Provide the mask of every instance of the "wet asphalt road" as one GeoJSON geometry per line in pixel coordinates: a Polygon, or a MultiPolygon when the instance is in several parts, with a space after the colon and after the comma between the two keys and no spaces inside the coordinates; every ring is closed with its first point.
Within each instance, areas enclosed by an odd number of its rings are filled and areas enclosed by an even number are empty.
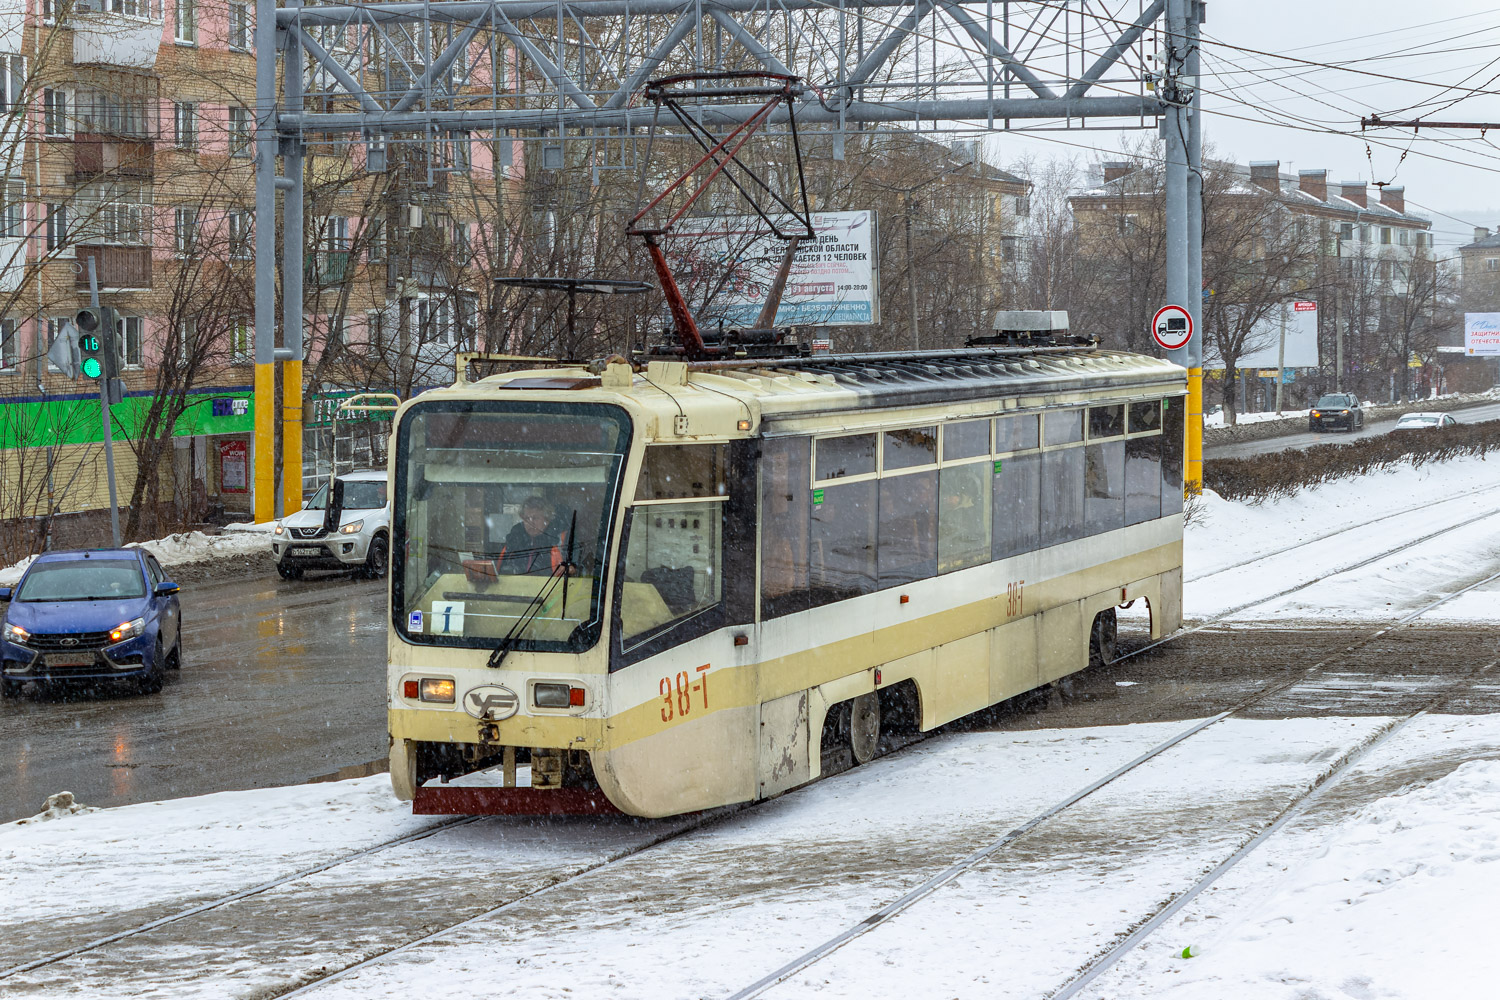
{"type": "Polygon", "coordinates": [[[24,697],[0,704],[0,823],[37,813],[49,794],[68,789],[84,804],[103,807],[220,791],[297,783],[385,757],[387,746],[384,691],[386,583],[325,574],[294,583],[272,576],[183,586],[184,664],[159,695],[70,689],[37,693],[34,684],[24,697]]]}
{"type": "MultiPolygon", "coordinates": [[[[1351,434],[1340,430],[1314,433],[1305,432],[1256,441],[1222,445],[1205,448],[1204,455],[1206,459],[1225,458],[1240,458],[1292,449],[1304,449],[1319,444],[1340,444],[1363,438],[1383,435],[1393,429],[1397,421],[1392,419],[1366,423],[1364,428],[1351,434]]],[[[1490,404],[1450,412],[1461,423],[1475,423],[1500,419],[1500,404],[1490,404]]]]}

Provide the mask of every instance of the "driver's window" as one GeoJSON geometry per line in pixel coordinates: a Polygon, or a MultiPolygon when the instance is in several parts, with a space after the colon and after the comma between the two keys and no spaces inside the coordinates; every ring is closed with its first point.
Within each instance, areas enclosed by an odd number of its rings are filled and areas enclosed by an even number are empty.
{"type": "Polygon", "coordinates": [[[623,562],[624,574],[620,608],[622,647],[627,650],[662,630],[667,624],[687,619],[721,603],[723,588],[721,566],[722,559],[721,502],[700,502],[644,505],[634,509],[623,562]]]}

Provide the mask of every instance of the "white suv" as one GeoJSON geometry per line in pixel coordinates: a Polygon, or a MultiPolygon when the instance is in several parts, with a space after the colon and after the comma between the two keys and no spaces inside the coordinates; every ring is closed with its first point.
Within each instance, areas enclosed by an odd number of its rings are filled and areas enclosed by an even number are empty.
{"type": "Polygon", "coordinates": [[[386,471],[365,469],[340,476],[334,481],[333,500],[334,509],[330,510],[330,484],[325,484],[302,509],[283,518],[275,525],[272,546],[280,576],[285,579],[298,579],[308,569],[337,570],[357,569],[370,578],[385,577],[389,564],[389,531],[390,509],[386,471]]]}

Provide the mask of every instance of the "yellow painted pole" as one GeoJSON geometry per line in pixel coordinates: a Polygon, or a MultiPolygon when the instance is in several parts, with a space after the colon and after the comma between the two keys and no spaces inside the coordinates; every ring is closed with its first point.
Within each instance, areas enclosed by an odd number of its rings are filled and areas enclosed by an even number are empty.
{"type": "Polygon", "coordinates": [[[287,515],[302,508],[303,502],[303,474],[302,469],[303,433],[303,406],[302,363],[299,359],[282,362],[282,399],[283,509],[287,515]]]}
{"type": "Polygon", "coordinates": [[[275,497],[275,394],[273,363],[256,363],[254,376],[255,404],[253,452],[254,473],[253,482],[253,520],[258,523],[274,519],[275,497]]]}
{"type": "Polygon", "coordinates": [[[1188,496],[1196,496],[1202,493],[1203,437],[1203,372],[1201,368],[1189,368],[1188,373],[1188,390],[1186,420],[1186,452],[1185,491],[1188,496]]]}

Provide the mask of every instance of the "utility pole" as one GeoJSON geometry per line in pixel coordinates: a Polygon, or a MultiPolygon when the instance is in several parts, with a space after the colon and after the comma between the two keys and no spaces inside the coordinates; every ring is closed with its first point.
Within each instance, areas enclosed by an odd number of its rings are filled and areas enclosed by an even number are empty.
{"type": "Polygon", "coordinates": [[[1287,314],[1286,303],[1282,302],[1280,306],[1280,329],[1275,400],[1275,409],[1278,417],[1282,416],[1283,404],[1284,365],[1286,333],[1287,327],[1287,314]]]}
{"type": "Polygon", "coordinates": [[[920,344],[917,311],[917,299],[914,276],[915,272],[915,262],[913,258],[912,239],[912,217],[914,210],[914,202],[911,196],[911,192],[907,192],[905,198],[904,214],[905,222],[905,248],[907,271],[907,280],[909,296],[909,323],[912,350],[919,350],[920,344]]]}
{"type": "Polygon", "coordinates": [[[1343,387],[1344,355],[1344,341],[1342,325],[1345,321],[1344,302],[1344,293],[1341,286],[1336,291],[1336,314],[1334,326],[1335,338],[1335,391],[1342,391],[1343,387]]]}
{"type": "Polygon", "coordinates": [[[115,388],[115,359],[118,346],[114,312],[100,309],[95,258],[90,256],[87,261],[90,295],[90,307],[103,320],[99,331],[106,361],[103,374],[98,380],[98,384],[109,496],[109,508],[113,547],[119,548],[122,543],[119,522],[116,479],[112,440],[112,425],[110,407],[111,395],[115,388]]]}

